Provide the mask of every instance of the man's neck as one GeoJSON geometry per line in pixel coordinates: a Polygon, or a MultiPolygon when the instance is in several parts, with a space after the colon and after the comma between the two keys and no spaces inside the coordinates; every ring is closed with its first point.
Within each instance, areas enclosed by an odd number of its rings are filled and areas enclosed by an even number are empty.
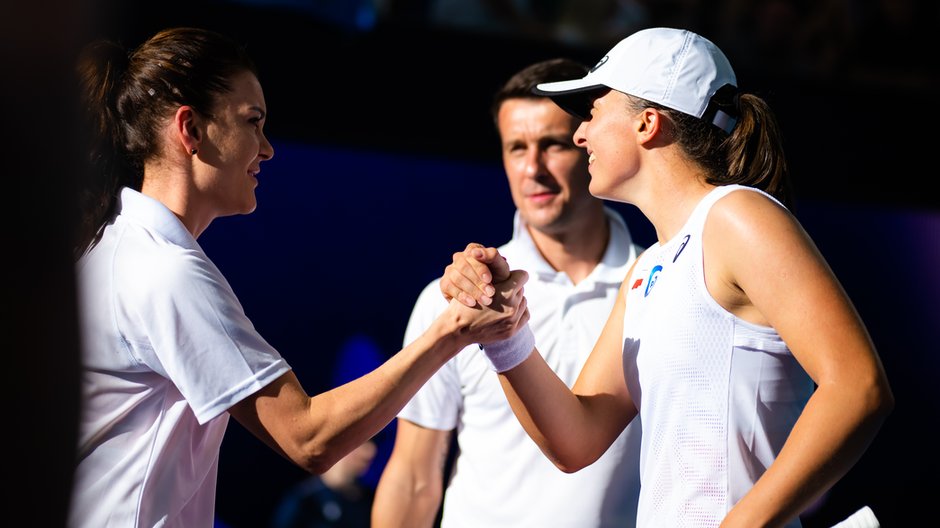
{"type": "Polygon", "coordinates": [[[565,273],[575,285],[591,274],[604,256],[610,237],[610,225],[602,207],[583,215],[581,220],[563,231],[555,232],[547,230],[543,231],[527,226],[528,231],[536,247],[545,260],[557,271],[565,273]]]}

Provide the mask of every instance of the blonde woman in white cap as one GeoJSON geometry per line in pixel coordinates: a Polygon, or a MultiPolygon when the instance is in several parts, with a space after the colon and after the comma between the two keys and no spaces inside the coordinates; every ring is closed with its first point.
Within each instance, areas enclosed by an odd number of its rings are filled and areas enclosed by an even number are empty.
{"type": "MultiPolygon", "coordinates": [[[[640,31],[619,42],[584,78],[538,85],[537,91],[583,120],[573,139],[589,153],[592,195],[636,205],[653,223],[659,240],[638,258],[621,285],[618,302],[575,385],[570,390],[532,349],[538,344],[525,328],[508,340],[484,347],[517,417],[548,458],[563,471],[575,472],[593,463],[636,416],[642,417],[641,488],[637,527],[720,526],[800,526],[799,514],[849,470],[869,445],[893,404],[893,397],[877,352],[855,308],[817,248],[787,207],[787,170],[776,120],[767,104],[755,95],[740,93],[729,61],[711,41],[685,30],[655,28],[640,31]]],[[[479,300],[487,266],[497,279],[509,271],[494,249],[472,244],[447,268],[441,288],[446,298],[465,292],[479,300]]]]}

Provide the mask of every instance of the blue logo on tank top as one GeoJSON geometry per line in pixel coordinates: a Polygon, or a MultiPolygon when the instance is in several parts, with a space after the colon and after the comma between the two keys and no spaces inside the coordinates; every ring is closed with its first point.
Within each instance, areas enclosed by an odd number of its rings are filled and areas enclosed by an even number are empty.
{"type": "Polygon", "coordinates": [[[653,267],[650,273],[646,288],[644,293],[644,297],[648,296],[657,279],[659,274],[663,268],[661,265],[657,265],[653,267]]]}
{"type": "Polygon", "coordinates": [[[691,236],[687,234],[684,239],[677,251],[673,259],[674,263],[685,248],[691,236]]]}

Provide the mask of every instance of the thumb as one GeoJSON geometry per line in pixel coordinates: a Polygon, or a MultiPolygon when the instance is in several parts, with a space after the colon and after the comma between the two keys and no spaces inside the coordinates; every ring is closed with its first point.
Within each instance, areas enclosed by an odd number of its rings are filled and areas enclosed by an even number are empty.
{"type": "Polygon", "coordinates": [[[509,265],[504,256],[497,254],[488,264],[493,277],[493,282],[499,282],[509,279],[511,274],[509,265]]]}

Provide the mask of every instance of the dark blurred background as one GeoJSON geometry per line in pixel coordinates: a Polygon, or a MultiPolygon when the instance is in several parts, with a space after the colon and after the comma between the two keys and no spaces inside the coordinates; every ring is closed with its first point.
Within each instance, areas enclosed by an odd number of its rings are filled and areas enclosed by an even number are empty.
{"type": "MultiPolygon", "coordinates": [[[[64,240],[60,224],[68,219],[69,156],[53,157],[67,115],[55,112],[59,95],[45,79],[62,73],[59,62],[37,62],[45,57],[68,58],[82,38],[100,34],[133,46],[163,27],[193,24],[221,31],[244,43],[259,64],[269,112],[266,130],[277,155],[262,166],[256,213],[218,220],[199,240],[230,281],[257,328],[288,359],[310,394],[323,391],[398,351],[412,305],[422,287],[442,272],[452,253],[472,240],[496,246],[510,238],[513,209],[501,167],[496,134],[489,115],[490,96],[511,73],[536,60],[565,55],[592,65],[623,36],[643,27],[668,26],[689,28],[713,40],[730,57],[742,88],[767,98],[781,119],[797,195],[795,212],[831,264],[868,324],[895,390],[898,406],[863,459],[803,519],[806,527],[828,527],[868,504],[886,527],[919,525],[934,516],[930,502],[937,493],[937,377],[940,371],[940,211],[936,169],[926,163],[936,149],[940,68],[936,37],[940,8],[933,0],[526,0],[274,0],[60,1],[3,8],[3,36],[5,92],[19,95],[5,135],[20,183],[8,219],[23,241],[64,240]],[[32,92],[9,80],[32,80],[32,92]],[[21,222],[51,208],[38,222],[21,222]]],[[[65,453],[71,444],[75,385],[71,278],[58,267],[36,267],[43,254],[30,250],[12,297],[19,307],[54,298],[64,333],[46,331],[56,321],[46,312],[24,326],[4,311],[4,323],[17,330],[13,345],[59,367],[41,365],[36,375],[58,391],[45,389],[26,377],[12,385],[14,397],[33,392],[39,405],[21,407],[31,434],[44,441],[42,420],[53,406],[64,408],[58,447],[23,439],[45,468],[38,478],[28,463],[21,473],[23,500],[35,501],[41,478],[69,480],[48,452],[65,453]]],[[[306,475],[232,422],[223,445],[217,507],[220,528],[265,527],[278,498],[306,475]]],[[[651,227],[631,205],[610,204],[623,213],[640,243],[653,242],[651,227]]],[[[369,478],[375,483],[395,432],[391,425],[377,439],[381,450],[369,478]]],[[[18,367],[36,369],[36,359],[27,353],[18,367]]]]}

